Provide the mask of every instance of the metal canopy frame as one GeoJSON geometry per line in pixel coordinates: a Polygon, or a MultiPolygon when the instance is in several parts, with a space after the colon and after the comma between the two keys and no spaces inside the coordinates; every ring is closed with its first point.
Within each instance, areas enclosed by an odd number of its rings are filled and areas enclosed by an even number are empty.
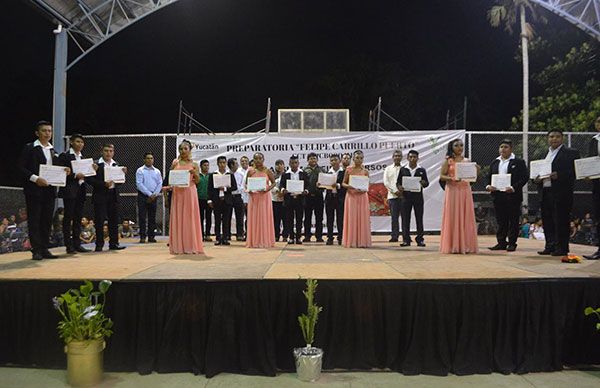
{"type": "Polygon", "coordinates": [[[530,0],[534,3],[560,16],[595,38],[600,41],[600,0],[530,0]]]}

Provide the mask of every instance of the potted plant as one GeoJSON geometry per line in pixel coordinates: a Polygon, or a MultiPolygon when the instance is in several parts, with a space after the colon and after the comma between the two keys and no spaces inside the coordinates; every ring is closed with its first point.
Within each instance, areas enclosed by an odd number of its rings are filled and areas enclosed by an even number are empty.
{"type": "Polygon", "coordinates": [[[314,303],[314,298],[317,286],[317,280],[311,279],[307,279],[306,284],[306,289],[303,293],[307,301],[307,313],[298,316],[299,323],[304,339],[306,343],[306,347],[298,348],[294,348],[294,353],[297,373],[300,380],[314,382],[320,377],[322,365],[323,350],[312,346],[314,339],[315,328],[318,318],[318,314],[322,311],[322,307],[318,306],[314,303]]]}
{"type": "MultiPolygon", "coordinates": [[[[585,316],[588,316],[593,314],[598,318],[600,319],[600,308],[597,308],[595,309],[591,307],[586,307],[584,311],[585,316]]],[[[596,324],[596,330],[600,331],[600,322],[599,322],[597,323],[596,324]]]]}
{"type": "Polygon", "coordinates": [[[109,279],[101,281],[98,286],[98,291],[94,291],[93,283],[86,279],[79,289],[71,289],[57,297],[53,298],[54,308],[59,312],[61,319],[58,324],[59,335],[65,342],[65,352],[67,356],[67,377],[69,385],[78,386],[88,386],[96,384],[102,380],[103,370],[103,351],[105,347],[105,339],[111,335],[113,322],[104,315],[104,307],[106,300],[106,293],[112,283],[109,279]]]}

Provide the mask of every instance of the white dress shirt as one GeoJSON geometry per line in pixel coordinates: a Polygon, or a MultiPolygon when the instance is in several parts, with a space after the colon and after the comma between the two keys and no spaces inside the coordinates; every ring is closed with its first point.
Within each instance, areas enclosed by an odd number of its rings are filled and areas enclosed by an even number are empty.
{"type": "Polygon", "coordinates": [[[402,166],[393,164],[394,165],[387,166],[384,171],[384,175],[383,180],[384,185],[388,191],[387,199],[396,199],[399,197],[395,194],[398,190],[397,185],[398,174],[402,166]]]}
{"type": "MultiPolygon", "coordinates": [[[[52,160],[52,152],[53,148],[52,144],[48,143],[49,144],[45,146],[41,144],[41,143],[38,138],[33,144],[34,147],[39,146],[41,147],[43,152],[46,159],[46,165],[53,165],[52,160]]],[[[30,181],[35,183],[39,177],[38,175],[34,174],[32,174],[29,179],[30,181]]]]}
{"type": "Polygon", "coordinates": [[[241,184],[238,188],[242,197],[243,203],[247,204],[249,200],[249,195],[247,191],[246,192],[246,187],[245,183],[248,170],[244,170],[241,166],[236,172],[236,174],[238,173],[242,174],[242,180],[241,184]]]}
{"type": "MultiPolygon", "coordinates": [[[[553,149],[550,147],[547,155],[545,159],[551,163],[553,162],[560,149],[562,148],[563,144],[560,145],[560,146],[555,149],[553,149]]],[[[551,178],[544,178],[543,181],[543,187],[551,187],[552,185],[551,178]]]]}

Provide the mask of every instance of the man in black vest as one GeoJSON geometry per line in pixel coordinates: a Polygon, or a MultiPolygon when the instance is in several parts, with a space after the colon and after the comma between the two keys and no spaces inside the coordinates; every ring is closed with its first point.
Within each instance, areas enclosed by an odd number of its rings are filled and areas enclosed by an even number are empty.
{"type": "MultiPolygon", "coordinates": [[[[105,182],[105,166],[117,167],[119,165],[113,160],[114,152],[114,144],[107,143],[103,145],[102,152],[102,156],[98,161],[97,175],[87,178],[87,182],[93,187],[92,202],[94,206],[94,223],[98,231],[102,230],[105,220],[108,220],[109,238],[109,250],[120,250],[126,248],[119,245],[118,236],[118,230],[119,212],[118,208],[119,198],[118,187],[121,185],[112,181],[105,182]]],[[[101,233],[97,233],[95,252],[101,252],[104,245],[104,240],[101,233]]],[[[126,173],[127,167],[121,167],[126,173]]]]}
{"type": "MultiPolygon", "coordinates": [[[[86,195],[86,190],[85,175],[81,172],[76,174],[72,173],[67,176],[66,186],[59,189],[59,197],[63,198],[64,206],[64,216],[62,224],[64,241],[67,253],[72,254],[78,252],[88,252],[91,251],[81,246],[80,234],[81,232],[81,221],[86,195]]],[[[70,149],[59,156],[60,164],[66,167],[71,167],[71,162],[77,160],[83,159],[82,150],[84,146],[84,139],[82,135],[78,134],[74,134],[70,136],[70,149]]],[[[97,164],[94,165],[97,170],[97,164]]]]}
{"type": "MultiPolygon", "coordinates": [[[[584,255],[584,258],[591,260],[596,260],[600,259],[600,179],[593,179],[593,191],[592,195],[594,206],[594,216],[596,224],[596,237],[599,241],[599,248],[594,254],[590,255],[584,255]]],[[[593,137],[590,141],[589,146],[588,157],[596,156],[600,156],[600,117],[598,117],[595,122],[595,128],[598,134],[593,137]]]]}
{"type": "Polygon", "coordinates": [[[224,156],[219,156],[217,159],[218,170],[209,175],[208,184],[208,193],[209,199],[208,204],[213,208],[215,216],[215,234],[216,238],[215,245],[230,245],[231,235],[231,222],[233,206],[233,201],[232,192],[237,190],[237,183],[234,175],[227,171],[227,158],[224,156]],[[220,186],[216,187],[214,182],[215,176],[227,175],[230,187],[220,186]]]}
{"type": "Polygon", "coordinates": [[[537,253],[541,255],[564,256],[569,254],[570,214],[573,203],[573,191],[575,180],[574,160],[580,157],[578,151],[564,146],[563,141],[563,134],[561,130],[554,129],[547,132],[549,147],[546,160],[551,162],[552,172],[549,178],[536,177],[534,181],[538,186],[538,190],[541,196],[541,209],[545,240],[545,249],[537,253]]]}
{"type": "Polygon", "coordinates": [[[402,197],[401,207],[402,229],[403,242],[399,245],[402,247],[411,246],[410,227],[410,220],[413,209],[414,211],[417,229],[417,234],[415,240],[419,247],[425,247],[424,238],[423,216],[424,212],[424,202],[422,189],[428,187],[429,183],[426,170],[418,164],[419,153],[415,150],[409,150],[407,158],[409,163],[400,169],[396,183],[399,191],[402,197]],[[413,192],[406,190],[402,185],[402,181],[403,177],[420,177],[421,191],[417,192],[413,192]]]}
{"type": "Polygon", "coordinates": [[[304,187],[306,188],[308,179],[306,173],[299,169],[299,161],[297,155],[291,155],[289,162],[289,168],[287,172],[282,175],[280,182],[280,190],[284,195],[284,203],[286,218],[287,230],[289,233],[289,237],[288,244],[302,244],[301,236],[302,232],[304,205],[304,200],[307,193],[306,189],[302,194],[293,194],[287,191],[287,181],[292,180],[300,180],[304,181],[304,187]]]}
{"type": "MultiPolygon", "coordinates": [[[[49,185],[45,179],[39,176],[40,165],[44,164],[51,165],[61,165],[59,160],[50,141],[52,137],[52,124],[46,121],[39,121],[35,127],[35,133],[38,138],[35,142],[26,144],[21,153],[19,167],[22,177],[28,217],[28,232],[32,250],[32,260],[53,259],[58,257],[49,252],[49,240],[56,195],[56,188],[49,185]]],[[[66,167],[66,174],[70,174],[70,169],[66,167]]]]}
{"type": "Polygon", "coordinates": [[[499,157],[494,160],[490,166],[490,172],[487,181],[486,190],[491,193],[493,200],[498,228],[496,235],[498,244],[488,249],[493,250],[500,250],[515,251],[517,246],[517,241],[520,225],[521,205],[523,198],[522,189],[527,184],[529,177],[528,170],[524,160],[517,158],[512,151],[513,149],[512,141],[508,139],[501,140],[499,148],[499,157]],[[511,174],[510,186],[502,190],[492,185],[492,174],[511,174]]]}

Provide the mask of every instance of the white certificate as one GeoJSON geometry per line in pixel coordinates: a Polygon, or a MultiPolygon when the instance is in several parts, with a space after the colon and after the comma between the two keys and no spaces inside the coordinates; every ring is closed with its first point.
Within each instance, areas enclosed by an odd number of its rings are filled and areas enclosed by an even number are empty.
{"type": "Polygon", "coordinates": [[[93,167],[94,162],[92,158],[86,158],[88,159],[75,160],[71,161],[72,168],[73,174],[82,173],[85,177],[94,176],[97,174],[93,167]]]}
{"type": "Polygon", "coordinates": [[[477,179],[477,167],[475,162],[460,162],[456,164],[456,177],[468,182],[475,182],[477,179]]]}
{"type": "Polygon", "coordinates": [[[337,184],[337,176],[336,174],[324,173],[319,173],[318,178],[318,184],[329,187],[333,186],[337,184]]]}
{"type": "Polygon", "coordinates": [[[190,170],[170,170],[169,173],[169,186],[180,187],[189,187],[190,181],[190,170]]]}
{"type": "Polygon", "coordinates": [[[402,186],[405,191],[414,192],[421,192],[422,188],[421,181],[421,177],[402,176],[402,186]]]}
{"type": "Polygon", "coordinates": [[[530,166],[530,179],[536,179],[539,175],[539,178],[546,178],[550,177],[552,170],[552,161],[543,159],[539,160],[531,161],[530,166]]]}
{"type": "Polygon", "coordinates": [[[353,187],[354,189],[363,191],[367,192],[369,189],[369,178],[368,176],[356,175],[350,175],[349,180],[349,185],[353,187]]]}
{"type": "Polygon", "coordinates": [[[579,159],[575,160],[575,166],[576,178],[579,179],[587,178],[592,179],[596,179],[600,178],[600,156],[594,156],[596,157],[591,157],[579,159]]]}
{"type": "Polygon", "coordinates": [[[230,188],[231,186],[231,175],[227,174],[220,175],[214,174],[213,175],[213,186],[216,188],[225,187],[230,188]]]}
{"type": "Polygon", "coordinates": [[[299,194],[303,192],[304,190],[304,181],[302,180],[287,180],[286,183],[286,190],[291,193],[294,194],[299,194]]]}
{"type": "Polygon", "coordinates": [[[119,166],[105,166],[104,169],[104,181],[107,182],[111,181],[115,183],[125,183],[125,172],[123,171],[123,167],[119,166]]]}
{"type": "Polygon", "coordinates": [[[66,186],[66,181],[67,175],[64,167],[60,166],[56,166],[41,164],[39,171],[39,176],[47,181],[49,185],[58,187],[62,187],[66,186]]]}
{"type": "Polygon", "coordinates": [[[264,177],[249,177],[247,180],[247,191],[251,192],[262,191],[266,191],[267,181],[268,180],[264,177]]]}
{"type": "Polygon", "coordinates": [[[506,191],[507,187],[511,186],[511,174],[492,174],[491,181],[491,186],[495,187],[497,190],[502,191],[506,191]]]}

